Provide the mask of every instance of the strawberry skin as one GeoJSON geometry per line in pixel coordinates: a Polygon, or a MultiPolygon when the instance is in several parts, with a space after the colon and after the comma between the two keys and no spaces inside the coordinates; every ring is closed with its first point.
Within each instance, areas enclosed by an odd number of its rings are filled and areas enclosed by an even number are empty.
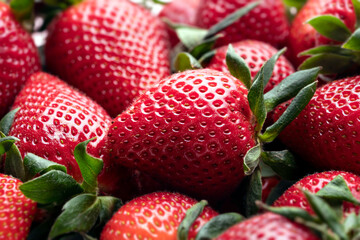
{"type": "Polygon", "coordinates": [[[30,227],[35,215],[37,207],[36,203],[30,199],[24,196],[22,192],[19,190],[19,186],[23,183],[21,181],[10,176],[0,174],[0,239],[3,240],[26,240],[30,227]]]}
{"type": "MultiPolygon", "coordinates": [[[[187,210],[197,203],[198,201],[177,193],[162,192],[158,192],[142,196],[132,200],[120,208],[117,213],[115,213],[111,220],[105,226],[100,238],[102,240],[131,239],[156,239],[177,240],[177,228],[185,216],[187,210]]],[[[194,239],[197,233],[202,226],[212,218],[218,215],[216,212],[209,207],[205,207],[205,209],[194,223],[189,232],[189,239],[194,239]]]]}
{"type": "MultiPolygon", "coordinates": [[[[289,24],[286,15],[284,6],[281,0],[263,0],[258,6],[222,32],[225,36],[219,39],[217,43],[218,46],[226,45],[229,43],[236,42],[241,40],[250,39],[260,40],[268,43],[276,47],[285,46],[289,32],[289,24]]],[[[250,3],[255,2],[255,0],[201,0],[197,16],[197,26],[204,28],[209,28],[217,23],[236,10],[245,6],[250,3]]]]}
{"type": "Polygon", "coordinates": [[[223,197],[222,195],[228,193],[234,189],[244,176],[243,169],[243,158],[248,150],[255,145],[253,116],[249,107],[247,97],[247,90],[240,81],[228,74],[208,69],[182,72],[168,77],[139,97],[129,109],[115,119],[109,130],[107,148],[111,150],[109,157],[120,164],[146,172],[186,192],[201,196],[223,197]]]}
{"type": "Polygon", "coordinates": [[[235,225],[216,238],[216,240],[254,240],[258,239],[265,240],[308,240],[321,240],[308,229],[303,226],[293,222],[282,216],[272,213],[266,213],[251,218],[247,220],[235,225]]]}
{"type": "MultiPolygon", "coordinates": [[[[319,169],[330,170],[342,170],[360,174],[360,166],[359,162],[360,150],[360,144],[358,135],[360,131],[360,123],[359,119],[360,109],[360,76],[356,76],[329,83],[318,89],[309,103],[296,119],[281,132],[280,137],[282,142],[290,148],[290,150],[298,154],[303,160],[308,162],[310,165],[319,169]]],[[[274,120],[278,119],[280,114],[286,109],[287,104],[281,104],[275,111],[274,116],[274,120]]]]}
{"type": "Polygon", "coordinates": [[[46,56],[46,62],[49,70],[56,74],[69,83],[84,92],[106,109],[111,116],[116,116],[128,107],[141,91],[156,83],[164,77],[170,75],[168,41],[165,25],[146,10],[126,0],[87,0],[64,11],[50,26],[45,50],[46,56]]]}
{"type": "Polygon", "coordinates": [[[36,47],[29,33],[26,32],[16,20],[8,5],[0,1],[0,80],[0,118],[4,116],[9,110],[14,101],[16,96],[23,86],[28,77],[33,73],[39,71],[41,67],[39,58],[36,47]]]}
{"type": "MultiPolygon", "coordinates": [[[[271,58],[278,50],[268,44],[264,42],[253,40],[246,40],[231,44],[234,48],[236,53],[242,57],[248,65],[251,72],[251,77],[254,78],[265,62],[271,58]]],[[[272,77],[270,79],[264,90],[266,92],[270,91],[273,87],[280,83],[283,79],[294,73],[294,69],[290,62],[283,56],[281,56],[276,63],[274,68],[272,77]]],[[[229,72],[226,62],[226,54],[229,46],[224,46],[217,49],[215,56],[211,60],[207,68],[218,70],[218,71],[229,72]]]]}

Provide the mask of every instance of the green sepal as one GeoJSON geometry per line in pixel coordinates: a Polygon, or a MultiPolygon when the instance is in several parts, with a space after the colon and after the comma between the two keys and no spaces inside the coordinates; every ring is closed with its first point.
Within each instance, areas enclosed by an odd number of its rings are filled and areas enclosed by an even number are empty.
{"type": "Polygon", "coordinates": [[[339,175],[338,175],[331,181],[316,193],[317,196],[322,198],[324,199],[342,201],[340,202],[345,201],[350,202],[356,205],[360,205],[360,201],[355,198],[349,188],[343,176],[339,175]]]}
{"type": "Polygon", "coordinates": [[[228,229],[234,225],[244,220],[244,217],[237,213],[227,213],[216,216],[209,221],[201,228],[196,236],[195,240],[209,240],[214,239],[220,235],[228,229]]]}
{"type": "Polygon", "coordinates": [[[82,174],[83,180],[82,186],[86,193],[95,193],[97,189],[97,177],[101,172],[103,168],[103,161],[88,154],[86,150],[87,146],[92,139],[79,143],[75,148],[74,151],[74,156],[77,162],[79,167],[82,174]]]}
{"type": "Polygon", "coordinates": [[[279,135],[281,131],[293,121],[307,105],[313,96],[316,90],[316,81],[315,83],[310,84],[302,89],[292,101],[288,107],[275,123],[266,129],[262,135],[259,135],[259,138],[264,142],[271,142],[279,135]]]}
{"type": "Polygon", "coordinates": [[[232,75],[243,83],[247,89],[250,89],[252,84],[251,73],[249,68],[247,64],[244,59],[239,56],[235,51],[235,50],[231,44],[229,44],[226,56],[226,63],[229,70],[232,75]]]}
{"type": "Polygon", "coordinates": [[[256,168],[259,164],[262,150],[261,144],[258,144],[252,148],[248,150],[244,158],[244,161],[243,166],[245,175],[250,175],[254,172],[256,168]]]}
{"type": "Polygon", "coordinates": [[[10,3],[10,7],[12,12],[18,21],[22,22],[24,20],[28,20],[32,18],[34,6],[34,0],[11,0],[10,3]]]}
{"type": "Polygon", "coordinates": [[[259,168],[258,167],[250,177],[250,179],[249,184],[246,190],[245,209],[245,213],[246,217],[249,217],[256,214],[259,210],[256,204],[256,201],[261,201],[262,197],[262,179],[261,172],[259,168]]]}
{"type": "Polygon", "coordinates": [[[18,112],[20,108],[15,108],[17,109],[14,109],[9,112],[1,119],[0,124],[0,130],[4,135],[8,135],[11,127],[13,123],[16,113],[18,112]]]}
{"type": "MultiPolygon", "coordinates": [[[[6,174],[14,176],[14,177],[20,179],[23,183],[26,179],[25,170],[21,154],[16,144],[12,144],[10,148],[6,153],[4,170],[6,174]]],[[[6,136],[1,133],[2,137],[6,136]]]]}
{"type": "Polygon", "coordinates": [[[40,174],[41,175],[52,170],[58,170],[67,173],[67,171],[66,167],[60,164],[47,160],[36,155],[31,153],[29,153],[25,155],[23,162],[25,168],[26,174],[26,179],[32,179],[36,174],[40,174]]]}
{"type": "Polygon", "coordinates": [[[51,170],[43,175],[27,182],[23,184],[19,187],[23,194],[27,197],[37,202],[42,204],[61,203],[67,200],[71,197],[81,193],[85,190],[70,176],[62,171],[56,170],[51,170]]]}
{"type": "Polygon", "coordinates": [[[73,232],[86,233],[94,226],[99,216],[101,208],[101,203],[96,195],[88,194],[82,194],[75,197],[68,201],[63,207],[63,211],[57,219],[51,229],[49,236],[50,239],[53,239],[58,236],[69,233],[73,232]]]}
{"type": "MultiPolygon", "coordinates": [[[[261,69],[263,70],[262,72],[264,76],[263,79],[264,83],[263,84],[265,89],[266,84],[267,85],[273,74],[273,71],[277,61],[280,57],[287,49],[288,48],[284,48],[280,50],[275,54],[268,60],[265,62],[261,69]]],[[[255,79],[258,77],[261,72],[260,70],[255,77],[255,79]]]]}
{"type": "Polygon", "coordinates": [[[298,55],[299,57],[304,56],[310,56],[327,53],[332,53],[334,54],[347,56],[352,57],[354,52],[351,50],[342,48],[341,46],[331,45],[323,45],[316,47],[306,50],[302,52],[298,55]]]}
{"type": "Polygon", "coordinates": [[[356,29],[360,27],[360,1],[358,0],[352,0],[353,5],[356,17],[356,25],[355,27],[356,29]]]}
{"type": "Polygon", "coordinates": [[[315,28],[316,31],[322,35],[332,40],[343,42],[347,40],[350,36],[351,32],[345,24],[338,18],[334,16],[330,15],[321,15],[313,18],[307,21],[311,26],[315,28]]]}
{"type": "Polygon", "coordinates": [[[13,145],[16,141],[19,141],[19,139],[15,137],[11,136],[7,136],[3,135],[4,136],[6,136],[1,138],[0,139],[0,155],[2,155],[9,151],[13,145]]]}
{"type": "Polygon", "coordinates": [[[66,9],[67,8],[83,1],[84,0],[43,0],[44,3],[48,5],[53,7],[57,7],[62,9],[66,9]]]}
{"type": "Polygon", "coordinates": [[[101,196],[97,198],[100,200],[101,204],[101,208],[99,218],[100,216],[100,224],[104,224],[108,222],[116,211],[123,205],[122,201],[120,199],[110,196],[101,196]]]}
{"type": "Polygon", "coordinates": [[[284,151],[263,151],[261,154],[261,160],[267,165],[271,167],[273,171],[274,171],[280,176],[284,179],[290,180],[297,179],[298,175],[299,168],[297,164],[296,163],[295,157],[287,150],[282,150],[284,151]]]}
{"type": "Polygon", "coordinates": [[[265,104],[267,112],[271,112],[274,108],[280,104],[289,100],[297,95],[301,89],[312,83],[316,80],[321,68],[318,67],[307,70],[298,71],[284,79],[276,86],[271,90],[264,95],[265,104]]]}
{"type": "Polygon", "coordinates": [[[307,1],[308,0],[283,0],[284,4],[289,7],[294,7],[299,10],[304,6],[307,1]]]}
{"type": "Polygon", "coordinates": [[[211,51],[214,46],[217,39],[221,37],[221,35],[219,34],[211,38],[203,40],[200,44],[196,46],[192,49],[191,48],[190,53],[194,58],[198,59],[202,57],[205,54],[211,51]]]}
{"type": "Polygon", "coordinates": [[[208,203],[206,200],[202,200],[194,205],[194,206],[187,210],[185,218],[183,219],[178,228],[177,236],[177,240],[187,240],[188,238],[188,234],[190,230],[191,227],[195,221],[200,215],[203,211],[205,207],[208,203]]]}
{"type": "Polygon", "coordinates": [[[202,67],[200,63],[190,54],[186,52],[182,52],[178,54],[175,60],[174,66],[176,70],[176,71],[180,72],[188,70],[197,69],[201,69],[202,67]]]}
{"type": "MultiPolygon", "coordinates": [[[[343,48],[352,50],[356,51],[360,51],[360,27],[358,30],[357,28],[354,32],[347,40],[342,46],[343,48]]],[[[352,0],[355,1],[357,0],[352,0]]]]}
{"type": "Polygon", "coordinates": [[[247,96],[250,108],[253,114],[255,115],[257,123],[255,129],[257,132],[261,130],[265,121],[267,115],[264,98],[264,78],[263,69],[261,69],[259,74],[258,75],[255,79],[249,91],[247,96]]]}
{"type": "Polygon", "coordinates": [[[351,231],[353,231],[355,229],[359,229],[360,231],[360,227],[359,216],[357,216],[355,212],[351,212],[346,218],[343,225],[344,225],[344,229],[346,234],[349,235],[351,231]]]}
{"type": "Polygon", "coordinates": [[[175,28],[176,33],[182,44],[188,49],[193,49],[197,46],[202,43],[207,33],[206,29],[197,28],[188,26],[180,25],[176,25],[175,28]]]}
{"type": "Polygon", "coordinates": [[[211,50],[213,51],[210,51],[201,56],[201,57],[198,61],[201,65],[205,64],[209,62],[210,62],[214,55],[215,57],[216,53],[216,50],[211,50]]]}

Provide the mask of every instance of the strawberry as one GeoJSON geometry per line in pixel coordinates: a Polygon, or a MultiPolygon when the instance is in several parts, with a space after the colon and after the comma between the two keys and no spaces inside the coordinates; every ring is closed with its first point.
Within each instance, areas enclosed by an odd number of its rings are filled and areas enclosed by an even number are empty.
{"type": "MultiPolygon", "coordinates": [[[[121,207],[118,211],[106,225],[103,230],[100,238],[101,240],[126,239],[177,239],[177,232],[179,224],[185,216],[186,211],[196,203],[196,200],[177,193],[162,192],[158,192],[142,196],[134,199],[121,207]]],[[[209,207],[205,207],[204,211],[197,219],[190,229],[189,234],[189,239],[194,239],[199,229],[208,221],[217,215],[217,213],[209,207]]]]}
{"type": "Polygon", "coordinates": [[[273,190],[280,181],[279,177],[274,176],[272,177],[263,177],[262,180],[262,201],[265,202],[270,195],[272,190],[273,190]]]}
{"type": "Polygon", "coordinates": [[[146,10],[135,4],[131,3],[127,0],[86,0],[64,11],[50,26],[45,50],[47,67],[54,73],[58,74],[61,78],[83,91],[107,110],[111,116],[116,116],[128,107],[139,93],[164,77],[170,74],[169,60],[168,39],[164,24],[146,10]]]}
{"type": "Polygon", "coordinates": [[[39,58],[36,47],[29,33],[26,32],[17,21],[11,11],[8,5],[0,1],[0,47],[1,45],[0,54],[0,95],[1,99],[0,106],[0,117],[7,113],[14,101],[16,96],[23,86],[28,77],[33,73],[41,69],[39,58]]]}
{"type": "Polygon", "coordinates": [[[0,239],[5,240],[26,240],[30,227],[35,215],[37,207],[35,202],[29,199],[23,195],[19,189],[19,187],[22,183],[21,181],[10,176],[0,174],[0,217],[1,221],[0,228],[0,239]]]}
{"type": "MultiPolygon", "coordinates": [[[[286,17],[285,8],[281,0],[264,0],[254,9],[222,32],[221,33],[225,35],[217,41],[217,45],[219,46],[246,39],[250,39],[261,40],[270,44],[276,47],[285,46],[287,38],[289,34],[289,24],[286,17]]],[[[236,10],[243,7],[247,4],[256,1],[248,0],[238,0],[234,1],[226,0],[201,0],[197,16],[197,25],[202,28],[209,28],[217,23],[236,10]]]]}
{"type": "MultiPolygon", "coordinates": [[[[241,56],[245,61],[249,67],[251,71],[251,75],[254,79],[255,76],[260,70],[264,63],[268,60],[275,54],[276,54],[277,50],[270,45],[266,43],[254,40],[246,40],[232,44],[237,54],[241,56]]],[[[282,55],[277,61],[273,71],[273,74],[265,88],[266,93],[285,78],[294,73],[294,69],[289,61],[282,55]]],[[[227,46],[224,46],[216,49],[216,53],[207,66],[208,68],[225,72],[229,72],[228,68],[226,64],[226,55],[228,48],[227,46]]]]}
{"type": "Polygon", "coordinates": [[[256,216],[244,221],[237,224],[227,230],[215,239],[218,240],[244,240],[261,239],[265,240],[282,239],[305,240],[318,240],[319,238],[307,228],[297,223],[293,222],[282,216],[272,213],[266,213],[261,215],[256,216]]]}

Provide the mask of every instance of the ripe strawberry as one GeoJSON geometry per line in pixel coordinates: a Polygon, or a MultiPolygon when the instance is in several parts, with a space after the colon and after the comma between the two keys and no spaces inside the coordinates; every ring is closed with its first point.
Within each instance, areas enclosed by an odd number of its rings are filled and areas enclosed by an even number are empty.
{"type": "Polygon", "coordinates": [[[0,105],[0,117],[7,113],[14,101],[16,96],[23,86],[28,77],[33,73],[41,69],[40,62],[36,47],[29,33],[24,30],[16,20],[9,7],[9,6],[2,2],[0,2],[0,80],[0,96],[1,100],[0,105]]]}
{"type": "Polygon", "coordinates": [[[22,183],[21,181],[10,176],[0,174],[0,217],[1,221],[0,228],[0,240],[26,240],[31,224],[36,212],[37,207],[35,202],[25,197],[19,189],[19,187],[22,183]]]}
{"type": "MultiPolygon", "coordinates": [[[[360,150],[360,143],[358,139],[358,134],[360,131],[359,113],[360,101],[360,76],[356,76],[329,83],[318,89],[308,105],[292,123],[288,125],[280,135],[282,142],[303,159],[318,169],[339,170],[350,171],[360,175],[360,166],[359,162],[360,150]]],[[[274,119],[278,119],[280,114],[286,109],[286,104],[282,104],[276,109],[274,115],[274,119]]]]}
{"type": "MultiPolygon", "coordinates": [[[[332,171],[328,172],[325,172],[313,174],[306,177],[302,179],[295,184],[286,191],[274,204],[274,206],[287,206],[303,208],[309,212],[314,213],[310,206],[305,196],[301,190],[306,190],[312,193],[316,193],[337,176],[340,175],[344,178],[351,192],[355,198],[360,200],[360,177],[354,174],[346,172],[338,171],[332,171]]],[[[344,207],[343,211],[346,213],[356,212],[358,215],[360,212],[360,207],[348,202],[344,202],[343,207],[344,207]]]]}
{"type": "Polygon", "coordinates": [[[266,213],[251,218],[245,221],[239,223],[230,228],[218,237],[217,236],[216,240],[246,240],[259,239],[266,240],[281,239],[304,240],[318,240],[319,238],[308,229],[301,225],[293,222],[282,216],[272,213],[266,213]]]}
{"type": "Polygon", "coordinates": [[[128,107],[139,93],[164,77],[170,74],[168,54],[168,39],[164,24],[141,7],[126,0],[86,0],[64,11],[51,25],[45,49],[47,66],[53,73],[58,74],[61,78],[80,89],[106,109],[111,116],[116,116],[128,107]]]}
{"type": "Polygon", "coordinates": [[[254,117],[251,111],[246,96],[248,91],[240,81],[228,74],[208,69],[201,69],[175,74],[163,80],[157,85],[151,88],[144,94],[140,96],[128,110],[117,117],[109,130],[107,142],[110,153],[108,157],[125,166],[149,173],[177,188],[196,195],[212,197],[222,197],[232,191],[244,177],[243,164],[243,159],[247,151],[255,145],[254,117]]]}
{"type": "MultiPolygon", "coordinates": [[[[241,56],[245,61],[249,67],[251,71],[252,79],[259,72],[264,63],[268,60],[275,54],[276,54],[277,50],[270,45],[266,43],[254,40],[246,40],[232,44],[237,54],[241,56]]],[[[279,83],[285,78],[293,73],[294,73],[294,69],[289,61],[283,56],[281,56],[276,63],[272,76],[264,90],[264,92],[270,91],[273,87],[279,83]]],[[[226,64],[226,54],[229,46],[224,46],[217,49],[215,55],[207,66],[208,68],[217,70],[225,72],[229,72],[228,68],[226,64]]]]}
{"type": "MultiPolygon", "coordinates": [[[[158,192],[136,198],[121,207],[118,211],[106,225],[101,235],[101,240],[130,239],[177,239],[177,229],[182,220],[185,216],[186,211],[196,203],[196,200],[177,193],[158,192]]],[[[218,214],[209,207],[206,207],[202,213],[194,223],[190,229],[189,234],[189,239],[194,239],[196,234],[203,225],[218,214]]]]}
{"type": "Polygon", "coordinates": [[[275,176],[271,177],[263,177],[262,180],[262,201],[265,203],[271,192],[278,183],[279,185],[280,180],[279,177],[275,176]]]}
{"type": "MultiPolygon", "coordinates": [[[[289,32],[289,24],[286,17],[285,8],[281,0],[264,0],[254,9],[222,32],[225,36],[219,39],[217,43],[218,46],[224,45],[246,39],[252,39],[264,41],[276,47],[285,46],[289,32]]],[[[249,3],[256,2],[252,0],[201,0],[197,16],[197,26],[204,28],[209,28],[217,23],[236,10],[243,7],[249,3]]]]}

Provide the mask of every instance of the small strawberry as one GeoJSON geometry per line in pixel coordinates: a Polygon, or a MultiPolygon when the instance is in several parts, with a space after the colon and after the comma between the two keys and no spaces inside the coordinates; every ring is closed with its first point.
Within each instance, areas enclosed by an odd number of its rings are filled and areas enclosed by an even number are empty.
{"type": "Polygon", "coordinates": [[[165,25],[148,11],[126,0],[86,0],[64,11],[50,26],[45,50],[47,67],[53,72],[72,85],[80,89],[106,109],[111,116],[116,116],[128,107],[141,91],[156,83],[162,78],[170,74],[168,40],[165,25]]]}
{"type": "Polygon", "coordinates": [[[0,77],[0,95],[1,99],[0,106],[0,117],[7,113],[14,101],[16,96],[24,85],[27,79],[31,74],[40,70],[40,62],[36,47],[29,33],[26,32],[17,21],[11,11],[9,6],[2,2],[0,2],[0,77]]]}
{"type": "Polygon", "coordinates": [[[24,196],[19,189],[19,187],[22,183],[21,181],[10,176],[0,174],[0,217],[1,221],[0,228],[0,240],[26,240],[30,227],[35,215],[37,207],[35,202],[24,196]]]}
{"type": "MultiPolygon", "coordinates": [[[[177,239],[177,231],[181,221],[185,218],[185,214],[187,210],[197,203],[195,200],[177,193],[157,192],[136,198],[121,207],[118,211],[106,225],[101,235],[100,240],[130,239],[177,239]]],[[[199,229],[212,218],[218,215],[216,212],[209,207],[205,207],[203,213],[199,216],[190,229],[188,237],[190,239],[194,239],[199,229]]]]}

